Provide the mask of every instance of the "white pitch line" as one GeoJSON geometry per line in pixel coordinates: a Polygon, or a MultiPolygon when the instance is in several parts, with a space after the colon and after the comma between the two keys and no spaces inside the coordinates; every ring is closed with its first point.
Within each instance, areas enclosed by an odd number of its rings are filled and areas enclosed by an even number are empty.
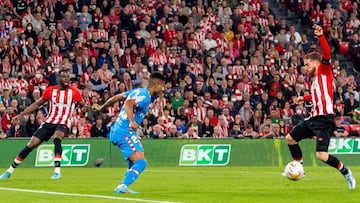
{"type": "Polygon", "coordinates": [[[160,201],[156,200],[152,200],[133,198],[120,197],[110,196],[101,195],[85,194],[70,193],[58,192],[47,191],[37,190],[32,190],[16,188],[8,188],[0,187],[0,190],[13,191],[19,192],[34,193],[42,194],[57,195],[67,196],[82,197],[89,197],[103,199],[113,199],[118,200],[135,201],[140,202],[159,203],[180,203],[180,202],[160,201]]]}

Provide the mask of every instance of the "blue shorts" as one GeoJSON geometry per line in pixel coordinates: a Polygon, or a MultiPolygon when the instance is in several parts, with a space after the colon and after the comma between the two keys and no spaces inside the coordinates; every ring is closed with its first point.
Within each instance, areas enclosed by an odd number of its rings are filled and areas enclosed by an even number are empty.
{"type": "Polygon", "coordinates": [[[144,149],[141,143],[136,134],[136,131],[132,131],[128,128],[124,130],[122,127],[115,122],[111,128],[109,136],[111,143],[117,146],[123,154],[125,160],[129,160],[127,159],[133,154],[138,151],[144,151],[144,149]]]}

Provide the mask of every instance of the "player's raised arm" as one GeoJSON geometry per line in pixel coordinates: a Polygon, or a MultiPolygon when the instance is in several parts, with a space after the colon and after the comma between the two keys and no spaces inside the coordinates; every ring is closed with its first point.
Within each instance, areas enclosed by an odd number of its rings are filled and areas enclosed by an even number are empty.
{"type": "Polygon", "coordinates": [[[313,25],[314,33],[318,38],[321,47],[322,53],[322,63],[325,65],[330,65],[330,63],[331,53],[330,48],[326,39],[324,35],[322,27],[318,25],[313,25]]]}
{"type": "Polygon", "coordinates": [[[111,106],[115,103],[119,101],[124,101],[126,99],[126,95],[124,93],[120,93],[120,94],[115,95],[105,102],[103,105],[99,106],[95,106],[94,109],[100,111],[104,111],[107,107],[111,106]]]}

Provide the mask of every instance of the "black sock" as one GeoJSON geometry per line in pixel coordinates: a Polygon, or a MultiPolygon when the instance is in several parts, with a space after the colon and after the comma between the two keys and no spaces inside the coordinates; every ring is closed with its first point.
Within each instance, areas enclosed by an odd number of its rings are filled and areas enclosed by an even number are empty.
{"type": "Polygon", "coordinates": [[[342,162],[340,161],[335,157],[331,155],[329,155],[329,157],[327,161],[325,162],[332,167],[336,168],[337,169],[344,175],[348,173],[348,169],[344,166],[342,162]]]}
{"type": "Polygon", "coordinates": [[[298,144],[293,144],[295,145],[288,145],[290,152],[292,156],[293,160],[300,161],[302,161],[302,153],[301,149],[298,144]]]}
{"type": "Polygon", "coordinates": [[[54,141],[54,155],[55,153],[54,163],[55,167],[60,167],[61,157],[62,153],[62,149],[61,142],[62,140],[58,138],[55,138],[54,141]]]}
{"type": "Polygon", "coordinates": [[[12,167],[15,168],[29,155],[32,150],[32,148],[30,148],[27,146],[25,146],[25,147],[18,155],[15,159],[13,163],[12,162],[12,167]]]}

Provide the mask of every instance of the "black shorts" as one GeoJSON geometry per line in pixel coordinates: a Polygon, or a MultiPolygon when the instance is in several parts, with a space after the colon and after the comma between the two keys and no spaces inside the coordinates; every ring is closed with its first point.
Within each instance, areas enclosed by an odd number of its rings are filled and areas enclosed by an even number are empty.
{"type": "Polygon", "coordinates": [[[317,140],[316,145],[316,151],[327,152],[328,150],[329,143],[335,129],[334,116],[335,115],[324,115],[320,116],[312,117],[310,119],[303,121],[299,123],[291,130],[290,134],[293,139],[298,142],[303,139],[307,138],[311,138],[315,136],[317,140]]]}
{"type": "Polygon", "coordinates": [[[47,141],[54,135],[55,131],[60,131],[64,133],[64,137],[65,136],[67,135],[69,130],[67,126],[62,124],[56,124],[46,123],[42,123],[39,128],[34,132],[33,136],[37,137],[42,141],[47,141]]]}

